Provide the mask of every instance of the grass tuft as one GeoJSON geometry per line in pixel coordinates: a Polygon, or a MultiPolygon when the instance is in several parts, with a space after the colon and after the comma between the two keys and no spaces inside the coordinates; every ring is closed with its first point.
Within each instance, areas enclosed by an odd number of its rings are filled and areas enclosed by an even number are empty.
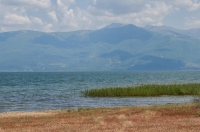
{"type": "Polygon", "coordinates": [[[86,97],[129,97],[140,96],[145,97],[152,96],[171,95],[177,96],[182,95],[200,95],[200,83],[191,83],[187,84],[165,84],[167,85],[161,84],[149,84],[137,86],[122,87],[118,87],[114,88],[113,87],[109,88],[93,89],[83,91],[83,95],[86,97]]]}

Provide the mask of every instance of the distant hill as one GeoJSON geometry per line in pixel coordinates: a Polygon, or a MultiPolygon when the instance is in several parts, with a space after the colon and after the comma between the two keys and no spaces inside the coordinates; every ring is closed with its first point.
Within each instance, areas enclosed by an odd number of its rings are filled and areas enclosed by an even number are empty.
{"type": "Polygon", "coordinates": [[[143,28],[130,24],[125,25],[123,24],[115,23],[98,30],[86,30],[71,32],[58,32],[48,33],[33,31],[20,31],[0,33],[0,71],[85,71],[116,70],[194,70],[200,70],[200,29],[184,30],[180,30],[173,28],[164,26],[160,27],[150,26],[143,28]]]}
{"type": "Polygon", "coordinates": [[[192,29],[188,30],[184,30],[176,29],[171,27],[165,26],[146,26],[145,29],[156,32],[163,34],[169,35],[170,33],[170,35],[175,34],[184,35],[192,37],[198,39],[200,39],[200,28],[192,29]]]}

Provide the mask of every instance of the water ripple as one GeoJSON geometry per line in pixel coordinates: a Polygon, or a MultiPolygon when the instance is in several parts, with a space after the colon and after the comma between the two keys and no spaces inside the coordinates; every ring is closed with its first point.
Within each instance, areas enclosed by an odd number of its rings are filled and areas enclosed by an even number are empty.
{"type": "Polygon", "coordinates": [[[172,72],[166,71],[168,72],[72,72],[38,73],[0,73],[0,112],[15,111],[30,111],[52,109],[72,109],[82,107],[112,107],[134,105],[152,105],[157,104],[178,103],[182,103],[191,101],[194,98],[190,96],[180,97],[166,96],[154,98],[100,98],[87,98],[83,97],[80,93],[87,89],[107,87],[129,86],[136,85],[154,83],[162,84],[175,83],[200,83],[200,71],[190,71],[172,72]]]}

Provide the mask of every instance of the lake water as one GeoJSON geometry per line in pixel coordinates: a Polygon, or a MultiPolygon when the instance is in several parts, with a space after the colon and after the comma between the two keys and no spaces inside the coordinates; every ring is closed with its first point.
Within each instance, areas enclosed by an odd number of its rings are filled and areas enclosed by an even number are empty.
{"type": "Polygon", "coordinates": [[[163,104],[174,103],[186,103],[192,101],[194,97],[190,96],[172,96],[150,97],[144,97],[112,98],[94,98],[86,97],[82,96],[81,92],[87,89],[107,87],[126,86],[154,83],[162,84],[175,83],[200,83],[200,71],[191,71],[171,72],[166,72],[68,72],[30,73],[26,73],[10,72],[6,73],[4,72],[0,73],[0,112],[19,111],[37,111],[51,109],[51,110],[66,109],[73,109],[85,107],[113,107],[124,106],[147,105],[163,104]]]}

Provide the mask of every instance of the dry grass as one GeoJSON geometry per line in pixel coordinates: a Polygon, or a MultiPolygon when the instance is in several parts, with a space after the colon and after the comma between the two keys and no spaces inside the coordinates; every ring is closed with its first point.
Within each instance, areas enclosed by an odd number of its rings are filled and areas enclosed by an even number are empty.
{"type": "Polygon", "coordinates": [[[94,132],[92,131],[101,132],[131,132],[135,131],[140,132],[175,132],[196,132],[200,131],[200,109],[191,103],[186,105],[175,105],[153,106],[127,107],[119,108],[108,108],[86,109],[71,110],[61,111],[50,111],[27,113],[0,113],[0,132],[56,132],[94,132]]]}

